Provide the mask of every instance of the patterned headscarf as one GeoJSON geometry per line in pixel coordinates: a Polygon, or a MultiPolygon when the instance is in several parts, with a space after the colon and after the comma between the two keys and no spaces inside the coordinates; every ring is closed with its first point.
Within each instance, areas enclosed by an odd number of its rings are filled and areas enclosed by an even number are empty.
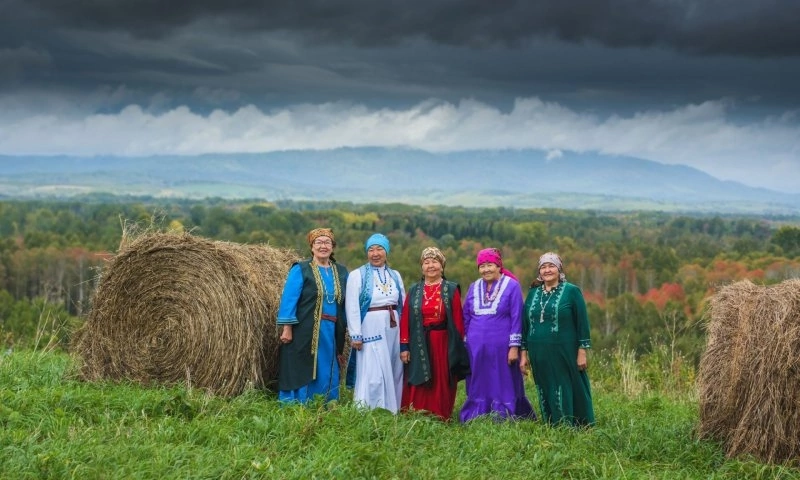
{"type": "Polygon", "coordinates": [[[365,243],[365,250],[368,251],[371,246],[377,245],[382,247],[388,256],[390,250],[390,246],[389,239],[385,235],[378,233],[371,235],[365,243]]]}
{"type": "Polygon", "coordinates": [[[484,263],[492,263],[497,264],[503,274],[516,280],[518,278],[511,272],[504,268],[500,250],[496,248],[487,248],[478,252],[476,259],[476,262],[478,266],[484,263]]]}
{"type": "MultiPolygon", "coordinates": [[[[540,256],[538,263],[537,273],[545,263],[550,263],[554,265],[558,268],[559,274],[559,280],[563,282],[567,279],[563,271],[563,264],[562,260],[559,255],[553,252],[547,252],[540,256]]],[[[537,274],[537,279],[541,281],[542,279],[537,274]]]]}
{"type": "Polygon", "coordinates": [[[307,239],[309,246],[312,246],[314,241],[318,238],[322,236],[329,237],[334,245],[335,247],[335,239],[334,234],[332,230],[328,228],[317,228],[310,231],[307,235],[307,239]]]}
{"type": "Polygon", "coordinates": [[[438,248],[434,247],[426,247],[422,252],[420,259],[420,264],[422,264],[426,258],[431,258],[437,260],[441,265],[444,270],[446,263],[446,259],[442,252],[438,248]]]}
{"type": "Polygon", "coordinates": [[[500,251],[496,248],[485,248],[487,249],[480,250],[477,255],[476,260],[478,266],[484,263],[493,263],[497,265],[502,269],[503,265],[500,251]]]}

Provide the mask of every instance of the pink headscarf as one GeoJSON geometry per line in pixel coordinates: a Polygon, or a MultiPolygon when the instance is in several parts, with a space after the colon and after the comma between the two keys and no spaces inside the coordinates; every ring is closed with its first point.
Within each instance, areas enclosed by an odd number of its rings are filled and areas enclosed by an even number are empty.
{"type": "Polygon", "coordinates": [[[503,267],[502,259],[500,250],[496,248],[487,248],[479,251],[476,258],[477,265],[479,266],[484,263],[493,263],[499,266],[503,274],[518,281],[517,277],[511,272],[503,267]]]}

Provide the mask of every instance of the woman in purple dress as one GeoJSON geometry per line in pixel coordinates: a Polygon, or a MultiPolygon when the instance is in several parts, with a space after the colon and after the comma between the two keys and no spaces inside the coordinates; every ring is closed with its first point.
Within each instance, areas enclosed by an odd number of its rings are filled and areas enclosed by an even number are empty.
{"type": "Polygon", "coordinates": [[[523,302],[521,286],[513,274],[503,268],[500,250],[488,248],[477,253],[477,264],[481,277],[471,284],[467,291],[463,311],[466,346],[470,357],[471,373],[466,379],[467,399],[460,412],[460,421],[465,422],[483,415],[491,415],[499,419],[535,419],[535,414],[525,393],[523,379],[519,364],[522,335],[522,320],[523,302]]]}

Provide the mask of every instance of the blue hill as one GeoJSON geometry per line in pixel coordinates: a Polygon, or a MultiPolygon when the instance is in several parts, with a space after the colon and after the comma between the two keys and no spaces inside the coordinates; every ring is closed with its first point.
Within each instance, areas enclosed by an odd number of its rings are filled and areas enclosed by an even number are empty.
{"type": "Polygon", "coordinates": [[[691,167],[667,165],[635,158],[566,152],[558,159],[548,160],[545,152],[533,150],[503,151],[474,151],[439,154],[416,150],[375,148],[345,148],[329,151],[291,151],[260,154],[228,154],[193,156],[123,157],[22,157],[0,156],[0,195],[10,198],[61,196],[95,192],[138,195],[185,197],[219,196],[224,198],[311,199],[369,202],[399,201],[404,203],[536,207],[582,208],[621,210],[642,209],[795,214],[800,211],[800,195],[792,195],[720,180],[691,167]]]}

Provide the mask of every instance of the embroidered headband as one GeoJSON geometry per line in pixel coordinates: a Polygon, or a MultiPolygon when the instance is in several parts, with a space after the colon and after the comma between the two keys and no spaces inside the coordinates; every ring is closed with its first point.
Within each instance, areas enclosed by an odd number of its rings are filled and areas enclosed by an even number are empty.
{"type": "Polygon", "coordinates": [[[310,231],[307,235],[307,240],[310,246],[311,246],[316,239],[322,236],[329,237],[334,245],[335,247],[335,240],[334,235],[332,230],[328,228],[317,228],[310,231]]]}
{"type": "Polygon", "coordinates": [[[389,240],[384,234],[376,233],[369,237],[365,244],[365,250],[368,251],[371,246],[377,245],[382,247],[388,256],[390,249],[390,245],[389,240]]]}
{"type": "Polygon", "coordinates": [[[420,264],[422,264],[426,258],[431,258],[437,260],[441,265],[444,270],[446,263],[446,259],[442,252],[438,248],[434,247],[426,247],[422,252],[420,259],[420,264]]]}

